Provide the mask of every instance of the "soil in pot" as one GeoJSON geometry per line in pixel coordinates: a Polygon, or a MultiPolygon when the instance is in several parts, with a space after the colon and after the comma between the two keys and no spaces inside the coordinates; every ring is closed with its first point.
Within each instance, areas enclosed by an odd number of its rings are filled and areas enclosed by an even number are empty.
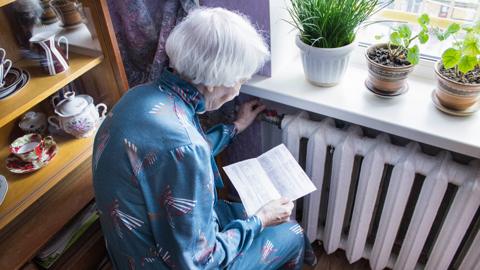
{"type": "Polygon", "coordinates": [[[406,53],[401,54],[401,56],[397,58],[394,58],[390,56],[389,51],[387,48],[377,47],[372,49],[372,50],[368,52],[368,57],[375,62],[381,65],[393,67],[403,67],[411,65],[411,63],[405,59],[405,57],[406,53]]]}
{"type": "Polygon", "coordinates": [[[450,69],[444,69],[443,64],[439,70],[442,75],[454,81],[459,83],[470,84],[480,84],[480,67],[477,66],[474,70],[470,71],[463,76],[459,76],[455,71],[456,70],[452,68],[450,69]]]}
{"type": "Polygon", "coordinates": [[[372,92],[380,96],[389,97],[397,96],[403,94],[408,91],[407,77],[413,70],[415,66],[405,59],[405,53],[401,54],[401,57],[391,57],[388,48],[388,44],[384,43],[370,46],[365,54],[367,61],[369,73],[365,83],[366,87],[372,92]]]}
{"type": "Polygon", "coordinates": [[[435,90],[435,95],[441,105],[442,106],[450,110],[462,113],[467,112],[472,113],[479,109],[478,103],[480,96],[480,71],[479,67],[469,72],[464,76],[459,76],[454,69],[445,69],[439,60],[435,66],[435,70],[437,77],[437,86],[435,90]]]}

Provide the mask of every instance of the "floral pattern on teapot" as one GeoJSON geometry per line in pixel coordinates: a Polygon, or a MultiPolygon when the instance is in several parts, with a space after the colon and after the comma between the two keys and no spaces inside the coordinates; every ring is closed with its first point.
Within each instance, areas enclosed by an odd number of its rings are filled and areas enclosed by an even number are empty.
{"type": "Polygon", "coordinates": [[[65,95],[66,99],[59,102],[55,107],[55,112],[56,116],[50,116],[47,121],[55,128],[64,130],[67,133],[79,138],[91,137],[95,132],[101,121],[104,118],[107,111],[107,107],[105,104],[101,103],[94,105],[92,96],[82,95],[75,96],[75,92],[67,92],[65,95]]]}

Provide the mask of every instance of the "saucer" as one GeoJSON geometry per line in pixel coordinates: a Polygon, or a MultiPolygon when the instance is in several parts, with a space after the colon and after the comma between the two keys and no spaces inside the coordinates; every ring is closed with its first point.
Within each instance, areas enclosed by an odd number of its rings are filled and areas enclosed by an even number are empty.
{"type": "Polygon", "coordinates": [[[6,194],[8,190],[8,184],[5,177],[2,175],[0,175],[0,205],[1,205],[5,198],[6,194]]]}
{"type": "Polygon", "coordinates": [[[13,154],[9,155],[6,160],[6,167],[9,171],[13,173],[20,174],[32,172],[37,170],[45,166],[54,158],[58,151],[57,145],[54,141],[46,142],[46,148],[43,152],[40,160],[32,162],[26,162],[21,159],[17,156],[13,154]]]}
{"type": "Polygon", "coordinates": [[[454,116],[469,116],[473,114],[479,110],[480,108],[480,102],[478,102],[474,104],[468,108],[464,110],[456,110],[450,109],[442,105],[438,99],[438,98],[435,93],[436,90],[434,89],[431,94],[431,97],[434,104],[437,109],[447,114],[454,116]]]}
{"type": "Polygon", "coordinates": [[[23,72],[19,69],[15,67],[12,67],[5,76],[4,83],[5,84],[0,87],[0,92],[8,91],[12,88],[16,88],[17,85],[21,82],[22,78],[21,79],[22,73],[23,72]]]}
{"type": "Polygon", "coordinates": [[[30,75],[27,71],[18,69],[21,75],[20,75],[18,83],[15,84],[17,85],[12,85],[8,87],[4,88],[0,88],[0,99],[6,98],[7,97],[13,94],[22,88],[28,83],[30,79],[30,75]]]}
{"type": "Polygon", "coordinates": [[[374,87],[366,80],[365,83],[365,85],[367,89],[378,97],[383,98],[391,98],[399,96],[406,93],[409,89],[408,83],[403,89],[392,93],[379,90],[374,87]]]}

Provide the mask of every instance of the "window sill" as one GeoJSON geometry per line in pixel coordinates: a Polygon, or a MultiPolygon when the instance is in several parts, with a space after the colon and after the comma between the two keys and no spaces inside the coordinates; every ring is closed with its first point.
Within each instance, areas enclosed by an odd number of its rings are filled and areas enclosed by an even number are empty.
{"type": "Polygon", "coordinates": [[[377,97],[368,91],[364,85],[364,81],[367,76],[367,67],[364,61],[352,61],[345,77],[339,85],[329,88],[321,88],[312,85],[305,80],[301,59],[297,56],[292,64],[268,78],[259,76],[255,77],[242,87],[242,93],[251,95],[345,121],[357,124],[416,141],[477,158],[480,158],[480,112],[468,117],[456,117],[447,115],[436,109],[431,99],[431,93],[435,87],[436,81],[430,78],[424,78],[414,74],[409,79],[410,90],[405,95],[390,99],[384,99],[377,97]]]}

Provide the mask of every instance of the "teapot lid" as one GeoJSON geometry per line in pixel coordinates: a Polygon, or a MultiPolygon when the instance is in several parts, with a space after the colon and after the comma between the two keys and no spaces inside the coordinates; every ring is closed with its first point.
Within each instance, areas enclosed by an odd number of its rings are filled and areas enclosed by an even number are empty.
{"type": "Polygon", "coordinates": [[[55,110],[59,115],[64,116],[69,116],[78,114],[82,112],[87,105],[88,107],[88,101],[81,97],[75,97],[75,93],[73,92],[68,92],[64,95],[66,99],[63,100],[57,105],[55,110]]]}

